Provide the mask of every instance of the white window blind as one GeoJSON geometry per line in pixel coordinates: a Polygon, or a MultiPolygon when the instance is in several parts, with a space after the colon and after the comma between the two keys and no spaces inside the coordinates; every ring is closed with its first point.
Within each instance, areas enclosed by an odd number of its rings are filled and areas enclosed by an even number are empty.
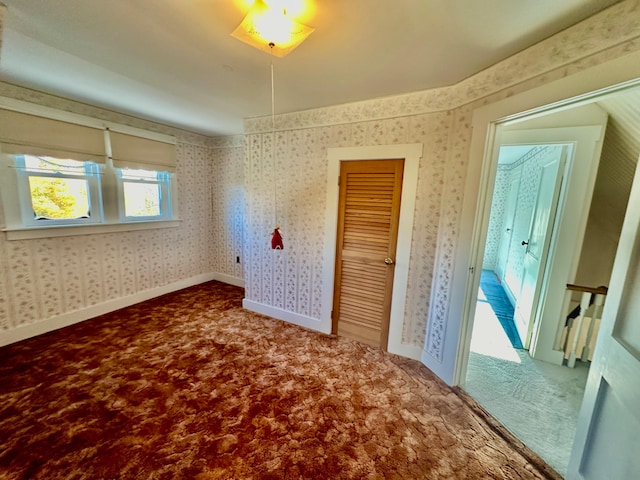
{"type": "Polygon", "coordinates": [[[52,156],[82,161],[92,161],[96,163],[104,164],[106,157],[104,135],[103,130],[76,124],[3,109],[0,109],[0,140],[3,152],[10,154],[23,154],[39,156],[52,156]]]}
{"type": "Polygon", "coordinates": [[[174,172],[176,167],[175,150],[174,144],[121,133],[119,132],[110,131],[109,133],[114,167],[119,168],[142,169],[155,171],[174,172]]]}

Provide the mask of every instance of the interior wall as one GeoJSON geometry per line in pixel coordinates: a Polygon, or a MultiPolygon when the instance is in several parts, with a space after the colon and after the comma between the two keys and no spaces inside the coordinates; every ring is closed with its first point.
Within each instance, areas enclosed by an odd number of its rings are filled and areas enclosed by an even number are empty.
{"type": "MultiPolygon", "coordinates": [[[[5,234],[0,234],[0,336],[74,312],[175,284],[217,277],[217,272],[237,282],[242,282],[242,268],[234,262],[242,243],[242,170],[243,142],[227,140],[224,145],[211,145],[212,139],[133,118],[0,82],[0,95],[172,135],[178,137],[176,177],[178,188],[178,207],[181,220],[180,227],[128,232],[13,241],[8,241],[5,234]]],[[[4,218],[0,207],[0,224],[4,226],[4,218]]]]}
{"type": "Polygon", "coordinates": [[[600,286],[608,286],[612,271],[628,200],[640,150],[640,140],[635,132],[627,132],[614,117],[610,117],[605,135],[599,168],[589,213],[581,255],[576,277],[577,284],[595,287],[600,286]]]}
{"type": "Polygon", "coordinates": [[[483,260],[483,269],[495,271],[498,261],[498,254],[502,236],[506,202],[508,198],[510,174],[511,169],[509,165],[498,165],[494,187],[492,201],[489,224],[483,260]]]}
{"type": "Polygon", "coordinates": [[[244,139],[241,138],[228,146],[218,147],[210,149],[211,175],[206,179],[211,189],[212,208],[211,223],[200,222],[199,229],[212,229],[204,234],[209,247],[210,256],[207,260],[219,279],[235,284],[243,284],[243,267],[244,191],[243,163],[244,155],[244,139]]]}
{"type": "MultiPolygon", "coordinates": [[[[245,158],[246,216],[245,233],[245,299],[318,320],[321,316],[323,249],[327,174],[327,148],[412,143],[424,143],[424,153],[419,169],[417,211],[430,213],[416,218],[411,251],[421,259],[411,264],[407,305],[411,308],[404,325],[404,343],[422,346],[429,303],[424,297],[433,280],[437,238],[447,174],[441,147],[450,143],[451,124],[461,117],[455,112],[438,112],[426,115],[408,116],[393,119],[296,129],[247,135],[247,152],[245,158]],[[281,252],[270,249],[270,234],[276,225],[281,226],[285,248],[281,252]]],[[[453,175],[457,172],[452,169],[447,173],[453,175]]]]}
{"type": "Polygon", "coordinates": [[[275,120],[275,135],[271,129],[271,117],[245,120],[248,146],[245,162],[246,214],[245,220],[246,294],[249,300],[315,318],[320,314],[321,283],[319,275],[323,262],[320,242],[323,236],[322,221],[326,188],[326,148],[337,147],[423,142],[425,151],[420,168],[403,336],[403,342],[424,347],[423,362],[434,366],[443,361],[443,351],[458,343],[457,335],[447,337],[448,322],[459,323],[459,305],[451,305],[456,254],[469,246],[462,245],[460,222],[469,153],[473,109],[495,102],[620,56],[638,48],[634,42],[640,35],[640,7],[636,1],[626,0],[454,86],[314,110],[278,115],[275,120]],[[284,231],[285,251],[273,253],[269,249],[269,234],[277,221],[284,231]]]}
{"type": "MultiPolygon", "coordinates": [[[[0,244],[0,307],[3,329],[39,321],[51,314],[142,290],[156,282],[165,283],[217,268],[238,275],[237,265],[225,264],[239,241],[244,243],[242,259],[248,299],[312,318],[320,314],[324,201],[326,194],[326,148],[334,147],[423,142],[425,147],[420,169],[403,335],[403,342],[424,347],[425,354],[435,362],[443,362],[443,351],[459,341],[457,335],[447,335],[448,324],[459,323],[459,305],[451,303],[456,256],[469,247],[459,233],[469,226],[460,224],[467,170],[470,163],[469,148],[473,110],[637,50],[640,33],[640,6],[636,0],[626,0],[454,86],[277,116],[275,133],[271,133],[271,118],[246,120],[247,149],[230,140],[221,145],[202,137],[119,114],[0,83],[0,94],[133,126],[179,136],[178,178],[183,225],[178,229],[36,241],[0,244]],[[210,240],[220,233],[219,218],[214,218],[210,228],[202,224],[229,210],[228,196],[223,203],[215,199],[214,160],[224,163],[244,150],[244,233],[238,232],[239,209],[232,214],[236,218],[221,229],[223,236],[233,232],[222,251],[216,250],[223,242],[210,240]],[[273,253],[268,249],[270,234],[277,221],[284,230],[285,251],[273,253]],[[154,246],[163,247],[159,256],[154,246]]],[[[232,177],[239,175],[234,163],[232,177]]],[[[232,198],[242,198],[229,191],[232,198]]]]}

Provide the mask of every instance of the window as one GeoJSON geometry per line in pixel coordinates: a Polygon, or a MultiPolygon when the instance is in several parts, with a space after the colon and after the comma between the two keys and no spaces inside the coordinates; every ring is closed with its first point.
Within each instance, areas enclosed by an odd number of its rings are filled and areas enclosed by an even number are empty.
{"type": "Polygon", "coordinates": [[[171,204],[175,197],[173,174],[176,168],[175,140],[169,136],[47,108],[15,100],[0,97],[0,192],[4,209],[4,225],[0,225],[10,240],[91,233],[173,227],[177,208],[171,204]]]}
{"type": "Polygon", "coordinates": [[[31,155],[14,155],[17,172],[19,198],[24,226],[64,225],[97,223],[102,221],[99,166],[92,162],[84,162],[75,160],[31,155]]]}
{"type": "Polygon", "coordinates": [[[170,175],[166,172],[161,172],[139,169],[132,169],[124,168],[118,170],[118,185],[120,204],[120,216],[122,221],[137,221],[166,219],[171,218],[170,203],[170,175]]]}

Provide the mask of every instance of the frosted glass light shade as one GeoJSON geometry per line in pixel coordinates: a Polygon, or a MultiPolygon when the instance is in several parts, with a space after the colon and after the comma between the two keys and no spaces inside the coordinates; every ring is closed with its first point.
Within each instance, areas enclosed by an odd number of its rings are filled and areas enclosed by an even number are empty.
{"type": "Polygon", "coordinates": [[[308,26],[295,21],[286,14],[286,10],[278,8],[271,8],[262,1],[256,1],[243,20],[230,35],[258,49],[282,58],[292,51],[313,32],[314,28],[308,26]],[[273,42],[273,47],[269,46],[273,42]]]}

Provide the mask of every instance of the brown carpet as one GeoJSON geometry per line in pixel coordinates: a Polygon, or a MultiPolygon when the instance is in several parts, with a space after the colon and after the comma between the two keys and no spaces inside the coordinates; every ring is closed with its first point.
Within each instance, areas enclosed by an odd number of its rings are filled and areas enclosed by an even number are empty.
{"type": "Polygon", "coordinates": [[[404,479],[539,479],[560,477],[501,428],[470,399],[443,384],[421,364],[341,338],[319,334],[241,309],[242,290],[213,281],[0,349],[0,479],[404,479]]]}

